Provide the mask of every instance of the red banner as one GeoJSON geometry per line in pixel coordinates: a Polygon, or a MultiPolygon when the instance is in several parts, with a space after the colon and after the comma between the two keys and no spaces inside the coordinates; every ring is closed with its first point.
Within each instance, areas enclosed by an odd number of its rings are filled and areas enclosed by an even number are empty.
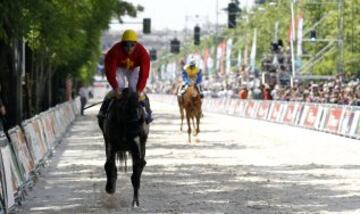
{"type": "Polygon", "coordinates": [[[271,121],[277,121],[278,116],[279,118],[281,108],[281,104],[279,103],[274,103],[273,105],[273,109],[271,113],[270,120],[271,121]]]}
{"type": "Polygon", "coordinates": [[[261,102],[257,113],[256,118],[261,119],[266,119],[267,115],[269,110],[270,104],[269,102],[268,102],[265,101],[261,102]]]}
{"type": "Polygon", "coordinates": [[[289,124],[293,124],[295,120],[296,114],[296,107],[294,103],[290,103],[287,107],[283,121],[284,123],[289,124]]]}
{"type": "Polygon", "coordinates": [[[339,128],[341,116],[342,114],[342,108],[338,107],[334,107],[329,110],[329,113],[326,118],[325,123],[324,129],[331,132],[337,132],[339,128]]]}
{"type": "Polygon", "coordinates": [[[225,74],[224,63],[225,59],[226,43],[224,40],[223,42],[222,42],[218,44],[217,53],[217,61],[218,65],[217,67],[219,75],[221,75],[221,76],[225,74]]]}
{"type": "Polygon", "coordinates": [[[246,108],[245,116],[250,117],[251,117],[253,112],[255,108],[255,103],[254,101],[250,101],[249,99],[248,104],[246,108]]]}
{"type": "Polygon", "coordinates": [[[350,109],[346,109],[343,116],[340,131],[340,133],[345,135],[349,135],[351,131],[351,127],[353,123],[355,114],[355,111],[353,111],[350,109]]]}
{"type": "Polygon", "coordinates": [[[317,117],[318,112],[319,110],[318,106],[312,105],[310,105],[304,122],[304,126],[308,128],[314,128],[317,117]]]}

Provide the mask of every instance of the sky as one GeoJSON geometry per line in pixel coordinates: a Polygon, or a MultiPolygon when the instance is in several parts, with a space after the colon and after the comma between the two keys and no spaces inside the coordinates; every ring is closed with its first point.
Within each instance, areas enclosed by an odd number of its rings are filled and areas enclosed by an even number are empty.
{"type": "MultiPolygon", "coordinates": [[[[223,9],[226,8],[230,0],[134,0],[128,1],[136,5],[141,5],[144,7],[144,11],[138,14],[138,18],[125,17],[123,22],[137,22],[141,24],[124,24],[120,25],[116,24],[112,24],[110,30],[121,30],[130,28],[141,31],[142,27],[142,18],[151,18],[151,26],[152,30],[159,30],[168,29],[176,31],[186,28],[192,28],[197,24],[201,25],[207,22],[216,23],[218,19],[218,24],[222,24],[226,23],[227,15],[223,9]],[[218,16],[216,15],[216,11],[218,11],[218,16]]],[[[254,0],[240,0],[240,7],[253,5],[254,0]]]]}

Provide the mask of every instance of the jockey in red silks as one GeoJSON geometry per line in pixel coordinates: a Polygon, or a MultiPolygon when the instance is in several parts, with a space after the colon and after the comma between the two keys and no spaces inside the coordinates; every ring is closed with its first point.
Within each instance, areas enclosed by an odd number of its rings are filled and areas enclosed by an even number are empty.
{"type": "Polygon", "coordinates": [[[110,101],[110,97],[113,95],[120,97],[123,89],[125,88],[127,79],[129,89],[138,93],[140,101],[145,108],[145,120],[148,124],[153,120],[151,114],[149,99],[143,92],[145,88],[147,80],[149,76],[150,64],[150,58],[149,54],[142,44],[138,43],[138,37],[135,31],[131,30],[126,30],[123,34],[120,42],[116,43],[105,55],[105,71],[108,82],[114,90],[106,96],[98,114],[99,119],[103,119],[108,109],[110,101]]]}

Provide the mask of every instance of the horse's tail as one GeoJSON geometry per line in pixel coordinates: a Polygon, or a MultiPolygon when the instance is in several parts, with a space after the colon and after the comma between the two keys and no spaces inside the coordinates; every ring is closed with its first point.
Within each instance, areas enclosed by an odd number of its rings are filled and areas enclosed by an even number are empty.
{"type": "Polygon", "coordinates": [[[120,162],[119,169],[125,172],[127,172],[127,160],[128,156],[126,151],[117,151],[116,154],[117,160],[120,162]]]}

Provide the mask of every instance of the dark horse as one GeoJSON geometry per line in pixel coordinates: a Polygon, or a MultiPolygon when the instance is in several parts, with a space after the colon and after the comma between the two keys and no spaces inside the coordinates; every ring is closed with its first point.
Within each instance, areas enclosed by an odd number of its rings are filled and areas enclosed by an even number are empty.
{"type": "Polygon", "coordinates": [[[125,170],[126,166],[127,151],[132,155],[133,171],[131,178],[134,192],[132,206],[135,207],[139,206],[139,192],[141,175],[144,167],[146,165],[145,156],[145,146],[149,131],[149,125],[146,124],[144,120],[144,112],[139,102],[137,93],[133,92],[128,89],[124,89],[120,98],[113,98],[110,105],[107,116],[103,122],[99,121],[99,126],[103,132],[106,149],[106,158],[105,169],[107,177],[107,181],[105,189],[107,193],[112,194],[115,192],[116,188],[117,173],[116,162],[116,157],[121,162],[125,162],[125,170]]]}

